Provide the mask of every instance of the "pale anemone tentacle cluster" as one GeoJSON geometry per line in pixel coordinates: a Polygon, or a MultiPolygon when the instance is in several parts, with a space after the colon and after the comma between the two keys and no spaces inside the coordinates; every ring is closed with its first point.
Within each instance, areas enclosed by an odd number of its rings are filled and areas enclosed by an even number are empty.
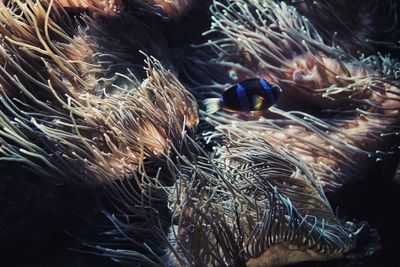
{"type": "Polygon", "coordinates": [[[61,6],[65,9],[88,9],[109,15],[114,15],[118,14],[122,10],[124,6],[123,5],[122,0],[81,0],[77,1],[71,0],[53,0],[57,2],[57,4],[61,6]]]}
{"type": "Polygon", "coordinates": [[[107,233],[117,238],[120,243],[107,248],[103,247],[98,248],[102,254],[122,263],[141,262],[148,265],[185,266],[230,266],[244,264],[248,266],[280,266],[291,263],[312,260],[326,260],[341,257],[355,246],[355,225],[351,224],[344,226],[334,214],[324,194],[321,186],[302,162],[286,151],[274,148],[264,140],[252,135],[243,138],[234,131],[221,132],[226,138],[218,137],[215,156],[211,157],[186,135],[185,140],[193,153],[189,155],[180,154],[176,149],[177,158],[168,162],[160,172],[167,169],[175,183],[172,187],[161,184],[158,174],[152,178],[147,172],[138,177],[139,182],[126,184],[115,182],[111,202],[119,207],[118,212],[107,214],[111,221],[116,225],[118,230],[107,233]],[[171,213],[170,225],[160,215],[162,209],[155,210],[168,197],[168,207],[171,213]],[[135,184],[141,184],[140,189],[136,188],[135,184]],[[127,246],[121,246],[121,242],[126,242],[127,246]],[[140,244],[141,240],[146,240],[144,244],[140,244]]]}
{"type": "Polygon", "coordinates": [[[220,143],[215,149],[215,157],[199,160],[195,166],[181,169],[182,177],[171,195],[175,213],[173,215],[174,221],[179,222],[173,229],[173,236],[180,256],[177,260],[181,266],[233,266],[237,265],[254,266],[278,266],[310,260],[325,260],[340,257],[354,247],[353,229],[343,227],[332,211],[319,183],[311,174],[303,163],[299,161],[291,154],[270,145],[263,140],[252,136],[240,137],[234,132],[226,131],[226,142],[220,143]]]}
{"type": "MultiPolygon", "coordinates": [[[[238,123],[237,126],[252,129],[262,134],[267,141],[276,145],[291,147],[291,151],[306,162],[319,179],[330,189],[340,186],[343,182],[362,176],[364,169],[355,167],[354,161],[361,163],[380,159],[396,151],[399,141],[396,135],[398,131],[400,100],[399,63],[389,56],[375,55],[356,58],[337,47],[328,46],[325,40],[309,20],[298,13],[296,9],[283,3],[275,3],[271,1],[245,0],[241,1],[214,1],[211,7],[213,23],[210,31],[205,33],[211,39],[201,46],[208,54],[203,69],[201,60],[195,58],[193,65],[200,66],[197,71],[191,70],[199,76],[212,81],[209,87],[197,87],[193,90],[195,94],[207,96],[218,94],[222,88],[226,88],[225,83],[231,83],[248,78],[262,76],[284,88],[285,102],[281,103],[281,109],[272,109],[273,119],[252,123],[238,123]],[[285,109],[292,108],[294,103],[302,103],[296,112],[286,112],[285,109]],[[213,69],[222,69],[231,75],[221,79],[221,72],[213,69]]],[[[236,118],[226,115],[216,119],[228,123],[236,118]]]]}
{"type": "MultiPolygon", "coordinates": [[[[133,72],[125,68],[125,73],[116,73],[110,70],[125,62],[124,55],[117,50],[108,54],[96,51],[99,44],[104,44],[91,34],[91,27],[98,30],[93,19],[86,17],[86,28],[79,26],[77,32],[73,32],[72,22],[62,18],[63,10],[52,1],[46,6],[41,2],[25,1],[12,1],[0,4],[1,19],[4,24],[2,28],[1,71],[1,152],[3,160],[14,160],[23,162],[42,175],[70,182],[96,184],[130,175],[142,160],[168,152],[170,140],[179,140],[182,130],[186,127],[193,130],[197,123],[197,108],[194,100],[170,71],[166,70],[157,60],[147,57],[145,73],[146,78],[141,84],[133,72]],[[66,26],[58,22],[63,20],[66,26]]],[[[108,40],[106,44],[113,43],[108,40]]]]}

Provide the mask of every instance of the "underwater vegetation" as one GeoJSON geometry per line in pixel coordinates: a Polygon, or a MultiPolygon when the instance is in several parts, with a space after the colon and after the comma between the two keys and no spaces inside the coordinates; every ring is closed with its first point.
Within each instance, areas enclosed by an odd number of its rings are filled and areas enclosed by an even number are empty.
{"type": "MultiPolygon", "coordinates": [[[[309,261],[347,260],[348,265],[367,260],[380,248],[378,230],[350,213],[342,218],[327,196],[338,196],[347,184],[365,181],[377,165],[387,163],[385,175],[373,179],[390,180],[395,187],[395,172],[399,162],[400,120],[399,8],[396,1],[307,1],[218,0],[210,1],[180,0],[172,1],[84,0],[7,0],[0,3],[0,150],[2,190],[6,192],[29,186],[27,198],[11,195],[18,201],[34,202],[39,211],[24,209],[14,224],[0,217],[0,223],[6,225],[0,235],[9,238],[7,230],[27,218],[41,222],[32,213],[50,209],[52,214],[64,214],[58,223],[65,226],[76,241],[68,246],[76,260],[89,254],[97,255],[91,264],[78,261],[64,265],[145,266],[282,266],[309,261]],[[262,81],[256,92],[276,88],[269,102],[256,95],[253,109],[243,107],[243,93],[248,94],[253,80],[262,81]],[[234,91],[233,109],[208,114],[203,104],[207,100],[226,96],[234,91]],[[62,204],[52,203],[51,199],[59,199],[58,194],[62,195],[62,204]],[[23,175],[32,177],[24,182],[23,175]],[[21,174],[21,166],[28,171],[21,174]]],[[[11,201],[3,196],[5,214],[12,213],[11,201]]],[[[18,250],[18,245],[4,241],[5,245],[18,250]]],[[[45,222],[51,226],[55,219],[45,222]]]]}

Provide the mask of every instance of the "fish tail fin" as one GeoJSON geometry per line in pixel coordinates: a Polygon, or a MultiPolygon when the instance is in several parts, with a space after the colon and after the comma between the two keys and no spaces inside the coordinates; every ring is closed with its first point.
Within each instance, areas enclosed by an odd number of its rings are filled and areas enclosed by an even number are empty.
{"type": "Polygon", "coordinates": [[[220,98],[209,98],[204,100],[203,99],[203,103],[206,109],[206,113],[208,114],[212,114],[216,112],[221,109],[222,109],[223,105],[223,104],[220,98]]]}

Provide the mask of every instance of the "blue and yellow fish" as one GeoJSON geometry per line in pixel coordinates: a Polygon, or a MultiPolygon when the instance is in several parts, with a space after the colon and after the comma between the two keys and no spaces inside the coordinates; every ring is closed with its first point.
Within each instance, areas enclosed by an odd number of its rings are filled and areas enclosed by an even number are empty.
{"type": "Polygon", "coordinates": [[[223,92],[219,98],[209,98],[204,100],[203,102],[206,108],[206,113],[211,114],[222,109],[229,111],[238,112],[236,111],[245,112],[265,110],[275,104],[282,93],[282,89],[275,84],[271,84],[262,78],[257,79],[251,79],[245,80],[229,88],[223,92]]]}

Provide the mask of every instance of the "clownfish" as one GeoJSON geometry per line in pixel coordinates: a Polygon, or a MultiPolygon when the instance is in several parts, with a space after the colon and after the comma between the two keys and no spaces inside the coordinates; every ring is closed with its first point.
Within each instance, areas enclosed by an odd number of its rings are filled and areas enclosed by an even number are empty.
{"type": "Polygon", "coordinates": [[[229,111],[234,111],[245,112],[265,110],[275,104],[282,93],[282,89],[277,85],[268,83],[263,77],[258,79],[251,79],[245,80],[229,88],[223,92],[219,98],[209,98],[204,100],[203,103],[205,105],[207,114],[211,114],[222,109],[229,111]]]}

